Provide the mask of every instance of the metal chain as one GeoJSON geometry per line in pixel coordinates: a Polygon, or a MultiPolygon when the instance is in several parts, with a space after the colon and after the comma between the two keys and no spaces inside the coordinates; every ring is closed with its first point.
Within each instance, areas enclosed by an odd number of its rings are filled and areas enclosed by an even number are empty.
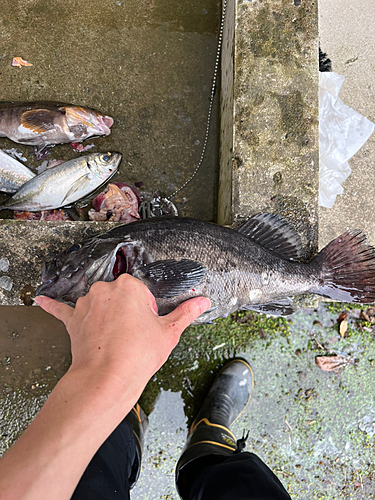
{"type": "Polygon", "coordinates": [[[193,173],[183,185],[171,194],[168,198],[170,200],[175,197],[175,195],[185,188],[192,180],[196,175],[202,164],[205,156],[208,140],[209,133],[212,114],[213,104],[216,87],[216,84],[221,52],[223,36],[223,32],[226,13],[227,4],[227,0],[223,0],[222,7],[222,14],[221,18],[219,34],[218,39],[218,46],[216,56],[213,78],[208,112],[207,122],[205,136],[201,154],[200,159],[193,173]]]}

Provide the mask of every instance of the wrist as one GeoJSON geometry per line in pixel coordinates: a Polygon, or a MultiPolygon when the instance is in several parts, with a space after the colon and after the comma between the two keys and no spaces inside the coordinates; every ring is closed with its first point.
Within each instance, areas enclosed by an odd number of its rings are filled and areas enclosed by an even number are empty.
{"type": "Polygon", "coordinates": [[[89,367],[76,367],[73,363],[61,382],[69,388],[72,394],[76,394],[78,398],[82,398],[87,404],[91,404],[101,411],[104,411],[109,408],[117,409],[125,416],[131,409],[138,400],[142,392],[148,381],[142,377],[135,376],[134,373],[124,374],[124,369],[121,378],[115,369],[109,370],[101,367],[94,370],[89,367]]]}

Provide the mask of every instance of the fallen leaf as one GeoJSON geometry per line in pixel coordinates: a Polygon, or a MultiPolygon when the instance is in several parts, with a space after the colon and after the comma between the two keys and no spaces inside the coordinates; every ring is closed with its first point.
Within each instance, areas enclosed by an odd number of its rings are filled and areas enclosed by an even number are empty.
{"type": "Polygon", "coordinates": [[[362,310],[360,314],[360,319],[364,320],[371,323],[375,323],[375,309],[374,307],[370,307],[365,310],[362,310]]]}
{"type": "Polygon", "coordinates": [[[370,318],[367,313],[367,311],[363,311],[363,309],[360,314],[360,319],[365,320],[365,321],[370,322],[370,318]]]}
{"type": "Polygon", "coordinates": [[[28,66],[32,66],[34,65],[24,60],[20,57],[14,57],[12,62],[12,66],[17,67],[28,66]]]}
{"type": "Polygon", "coordinates": [[[352,362],[350,356],[334,355],[330,356],[318,356],[315,358],[316,364],[321,370],[326,371],[338,371],[352,362]]]}
{"type": "Polygon", "coordinates": [[[344,337],[347,331],[348,327],[348,323],[346,319],[344,319],[344,320],[340,322],[339,327],[339,331],[341,338],[345,338],[344,337]]]}
{"type": "Polygon", "coordinates": [[[341,323],[344,319],[345,321],[349,313],[348,312],[344,312],[340,314],[337,320],[338,323],[341,323]]]}

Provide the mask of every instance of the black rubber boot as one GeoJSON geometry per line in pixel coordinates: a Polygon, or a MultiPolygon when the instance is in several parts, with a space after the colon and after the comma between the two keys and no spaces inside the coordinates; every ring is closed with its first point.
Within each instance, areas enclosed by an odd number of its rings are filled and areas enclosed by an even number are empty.
{"type": "Polygon", "coordinates": [[[189,479],[185,475],[194,468],[192,462],[205,456],[212,455],[230,456],[243,449],[246,437],[238,440],[230,430],[230,427],[243,411],[249,402],[253,386],[253,373],[251,367],[246,361],[239,359],[230,362],[220,371],[190,429],[185,447],[176,467],[176,485],[181,498],[188,498],[189,479]],[[189,468],[185,467],[189,464],[189,468]]]}
{"type": "Polygon", "coordinates": [[[137,443],[136,450],[137,457],[133,464],[131,474],[129,478],[130,484],[130,488],[132,488],[138,479],[140,473],[144,442],[144,436],[147,431],[148,427],[148,420],[146,415],[138,403],[137,403],[125,418],[126,421],[130,424],[137,443]]]}

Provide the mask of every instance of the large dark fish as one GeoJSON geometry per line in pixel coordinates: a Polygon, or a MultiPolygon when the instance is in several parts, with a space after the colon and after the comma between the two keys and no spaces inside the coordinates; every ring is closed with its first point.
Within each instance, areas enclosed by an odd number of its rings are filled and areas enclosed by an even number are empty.
{"type": "Polygon", "coordinates": [[[89,108],[60,103],[50,102],[0,102],[0,137],[6,137],[18,143],[43,147],[63,143],[78,143],[92,136],[109,135],[113,122],[112,118],[102,113],[89,108]]]}
{"type": "Polygon", "coordinates": [[[72,303],[85,294],[93,283],[100,280],[109,282],[126,272],[138,278],[147,285],[156,298],[160,314],[166,314],[183,301],[194,296],[205,296],[211,299],[212,308],[196,321],[202,323],[226,315],[238,309],[249,309],[279,315],[291,314],[296,309],[288,297],[310,292],[341,301],[366,303],[375,301],[375,249],[365,244],[365,237],[360,230],[348,231],[331,242],[308,264],[301,264],[287,259],[298,258],[301,247],[300,239],[294,229],[274,215],[262,214],[251,219],[234,230],[198,220],[177,218],[143,220],[120,226],[71,248],[57,256],[45,266],[42,275],[43,284],[38,288],[36,295],[44,295],[72,303]]]}

